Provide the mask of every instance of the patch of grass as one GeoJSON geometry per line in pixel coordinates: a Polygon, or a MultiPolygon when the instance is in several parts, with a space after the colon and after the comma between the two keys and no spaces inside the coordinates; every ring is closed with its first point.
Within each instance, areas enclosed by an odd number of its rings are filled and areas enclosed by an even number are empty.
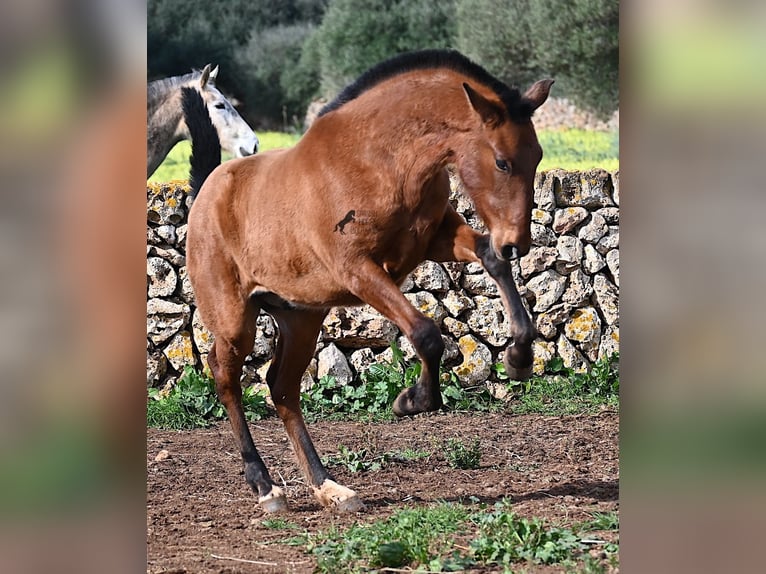
{"type": "MultiPolygon", "coordinates": [[[[214,380],[187,364],[182,375],[168,394],[153,388],[148,390],[147,425],[151,427],[181,430],[210,426],[213,422],[227,417],[225,409],[216,396],[214,380]]],[[[243,391],[242,399],[244,412],[248,420],[252,421],[262,419],[269,413],[264,394],[248,386],[243,391]]]]}
{"type": "MultiPolygon", "coordinates": [[[[317,558],[317,572],[364,572],[391,569],[424,570],[442,572],[481,568],[502,568],[506,572],[514,572],[517,564],[561,564],[569,572],[602,572],[606,564],[587,555],[586,550],[599,545],[591,542],[587,545],[569,528],[550,527],[538,519],[520,517],[512,511],[508,501],[504,500],[491,508],[481,507],[475,512],[460,504],[444,503],[431,506],[399,510],[386,519],[366,523],[357,523],[344,529],[333,526],[326,530],[293,538],[289,544],[302,546],[317,558]]],[[[604,547],[610,564],[616,564],[616,554],[609,555],[615,548],[604,547]]]]}
{"type": "Polygon", "coordinates": [[[471,549],[474,557],[485,564],[508,566],[515,562],[526,561],[541,564],[550,564],[573,560],[581,554],[585,547],[577,536],[571,530],[562,528],[546,528],[540,519],[528,519],[517,516],[510,508],[510,503],[504,501],[497,504],[492,512],[474,515],[473,522],[478,526],[478,533],[471,543],[471,549]]]}
{"type": "Polygon", "coordinates": [[[361,449],[357,451],[350,450],[346,446],[341,444],[338,448],[338,454],[322,457],[322,463],[327,467],[342,466],[352,473],[380,470],[387,461],[387,455],[375,456],[366,449],[361,449]]]}
{"type": "MultiPolygon", "coordinates": [[[[189,160],[191,153],[191,143],[187,141],[182,141],[172,148],[168,155],[148,181],[153,182],[166,182],[174,180],[188,180],[190,167],[189,160]]],[[[260,151],[264,151],[292,146],[300,139],[300,135],[280,132],[262,132],[257,132],[260,143],[260,151]]],[[[232,158],[231,154],[222,152],[222,161],[226,161],[232,158]]]]}
{"type": "Polygon", "coordinates": [[[544,156],[537,171],[546,171],[551,169],[558,168],[574,171],[582,171],[597,168],[602,168],[611,172],[619,169],[619,131],[602,132],[578,129],[565,129],[563,130],[541,130],[537,132],[538,139],[544,151],[544,156]]]}
{"type": "Polygon", "coordinates": [[[268,529],[277,530],[295,530],[299,528],[296,524],[285,519],[276,517],[277,518],[268,518],[261,521],[261,525],[268,529]]]}
{"type": "Polygon", "coordinates": [[[459,439],[449,439],[445,445],[445,457],[449,465],[454,468],[466,470],[479,468],[481,456],[480,442],[476,439],[470,444],[465,443],[459,439]]]}
{"type": "MultiPolygon", "coordinates": [[[[619,355],[615,353],[594,363],[588,371],[580,373],[564,366],[561,357],[555,357],[547,364],[545,376],[536,376],[524,382],[512,381],[508,382],[508,389],[514,396],[508,407],[514,414],[527,414],[560,415],[595,412],[602,408],[619,408],[619,355]]],[[[502,363],[494,366],[499,378],[506,378],[502,363]]]]}
{"type": "MultiPolygon", "coordinates": [[[[596,168],[602,168],[610,172],[619,169],[619,132],[601,132],[578,129],[566,129],[564,130],[541,130],[536,133],[544,152],[544,157],[537,171],[542,171],[558,168],[569,170],[586,170],[596,168]]],[[[189,158],[191,154],[191,143],[184,140],[174,147],[149,180],[153,182],[167,182],[173,180],[187,180],[189,173],[189,158]]],[[[261,151],[290,147],[296,144],[300,138],[299,134],[279,132],[258,132],[261,151]]],[[[231,159],[231,154],[222,153],[222,161],[231,159]]]]}
{"type": "Polygon", "coordinates": [[[333,527],[326,531],[306,535],[306,549],[317,558],[317,571],[323,573],[350,572],[365,572],[380,567],[396,568],[408,565],[425,565],[429,570],[448,571],[463,568],[471,562],[463,558],[454,546],[454,534],[466,530],[469,513],[463,506],[444,503],[436,506],[399,510],[387,519],[366,524],[355,524],[344,530],[333,527]]]}
{"type": "Polygon", "coordinates": [[[609,512],[605,513],[599,512],[591,512],[592,519],[586,522],[582,523],[581,528],[584,531],[615,531],[619,530],[619,515],[615,512],[609,512]]]}

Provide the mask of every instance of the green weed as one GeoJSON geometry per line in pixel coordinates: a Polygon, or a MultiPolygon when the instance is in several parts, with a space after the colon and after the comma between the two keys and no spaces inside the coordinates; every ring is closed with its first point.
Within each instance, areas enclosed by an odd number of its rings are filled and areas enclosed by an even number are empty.
{"type": "Polygon", "coordinates": [[[586,522],[581,525],[582,530],[586,531],[605,530],[619,530],[619,518],[616,512],[611,512],[603,513],[599,512],[591,512],[592,519],[586,522]]]}
{"type": "Polygon", "coordinates": [[[349,572],[365,572],[373,568],[386,567],[395,568],[410,564],[424,565],[430,570],[447,571],[464,568],[471,562],[460,555],[453,545],[454,533],[465,530],[469,511],[459,505],[441,504],[434,507],[415,508],[400,510],[387,519],[366,524],[355,524],[344,531],[332,526],[328,531],[306,536],[307,550],[317,558],[317,571],[324,573],[349,572]]]}
{"type": "Polygon", "coordinates": [[[510,510],[510,503],[504,501],[495,505],[495,510],[489,513],[474,515],[473,521],[478,528],[478,534],[471,543],[471,549],[475,558],[489,565],[493,564],[507,566],[515,562],[524,561],[546,564],[558,563],[576,558],[586,548],[570,529],[554,528],[546,528],[540,520],[520,518],[510,510]]]}
{"type": "MultiPolygon", "coordinates": [[[[516,414],[527,414],[532,413],[548,415],[560,415],[593,412],[601,408],[619,408],[619,355],[615,353],[594,363],[588,371],[580,373],[564,366],[561,357],[555,357],[547,363],[545,376],[536,376],[525,382],[509,381],[506,386],[515,398],[509,404],[510,411],[516,414]]],[[[495,368],[498,378],[507,380],[502,364],[497,364],[495,368]]]]}
{"type": "Polygon", "coordinates": [[[475,469],[479,468],[481,456],[480,442],[476,439],[470,444],[465,443],[459,439],[449,439],[445,446],[445,457],[449,465],[454,468],[461,469],[475,469]]]}
{"type": "Polygon", "coordinates": [[[387,455],[374,456],[366,449],[361,449],[357,451],[352,451],[343,445],[339,445],[337,455],[330,455],[322,458],[322,461],[325,466],[342,466],[352,473],[380,470],[387,461],[387,455]]]}
{"type": "MultiPolygon", "coordinates": [[[[541,520],[518,517],[511,509],[509,502],[504,500],[489,510],[483,507],[474,512],[459,504],[442,503],[434,506],[399,510],[386,519],[364,524],[357,523],[344,530],[334,526],[314,534],[306,533],[291,540],[291,544],[302,546],[317,558],[317,572],[367,572],[372,570],[402,568],[440,572],[464,570],[474,567],[502,567],[505,572],[513,572],[517,563],[540,564],[561,564],[570,572],[602,572],[605,565],[586,554],[587,547],[572,529],[546,526],[541,520]]],[[[604,550],[608,556],[609,564],[616,564],[616,545],[605,545],[604,550]]]]}
{"type": "Polygon", "coordinates": [[[300,528],[296,524],[285,519],[281,518],[268,518],[261,521],[261,525],[268,529],[277,530],[294,530],[300,528]]]}
{"type": "MultiPolygon", "coordinates": [[[[218,401],[213,380],[191,366],[187,365],[176,384],[167,395],[161,394],[158,389],[149,389],[148,394],[149,400],[147,406],[147,425],[151,427],[177,429],[186,429],[210,426],[214,421],[226,418],[227,414],[222,404],[218,401]]],[[[252,421],[262,419],[269,413],[264,394],[251,387],[243,389],[242,401],[245,414],[248,420],[252,421]]]]}

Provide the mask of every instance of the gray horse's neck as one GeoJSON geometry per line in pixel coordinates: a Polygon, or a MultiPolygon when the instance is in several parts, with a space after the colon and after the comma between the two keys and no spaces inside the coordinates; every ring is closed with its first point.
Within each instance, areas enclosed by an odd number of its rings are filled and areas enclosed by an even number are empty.
{"type": "Polygon", "coordinates": [[[195,73],[156,81],[149,84],[147,90],[147,179],[153,173],[162,162],[175,144],[189,137],[186,133],[180,96],[180,87],[194,79],[195,73]]]}

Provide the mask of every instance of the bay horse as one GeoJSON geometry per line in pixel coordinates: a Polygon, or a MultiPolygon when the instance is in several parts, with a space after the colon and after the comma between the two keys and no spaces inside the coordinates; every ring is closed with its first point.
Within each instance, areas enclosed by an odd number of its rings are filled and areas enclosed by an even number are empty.
{"type": "Polygon", "coordinates": [[[436,410],[442,406],[438,375],[444,346],[439,327],[410,304],[398,286],[422,260],[479,262],[498,285],[510,323],[512,342],[503,356],[508,375],[523,380],[531,375],[535,328],[521,301],[511,273],[510,261],[530,251],[534,173],[543,155],[530,117],[547,99],[553,80],[539,80],[523,94],[498,80],[457,51],[431,50],[402,54],[371,68],[328,104],[295,147],[226,162],[210,173],[197,173],[194,180],[203,183],[189,213],[186,263],[203,321],[215,337],[208,359],[218,396],[227,411],[244,464],[245,477],[266,513],[287,510],[285,494],[272,480],[248,429],[241,402],[240,372],[253,346],[257,316],[261,308],[274,317],[280,335],[265,379],[300,466],[318,502],[337,511],[357,511],[365,507],[355,492],[337,483],[322,464],[309,435],[300,408],[300,380],[314,352],[322,322],[331,307],[368,304],[396,324],[410,340],[422,364],[419,380],[396,398],[392,409],[398,417],[436,410]],[[453,164],[490,233],[477,233],[450,205],[447,165],[453,164]]]}
{"type": "Polygon", "coordinates": [[[181,104],[181,90],[185,87],[195,88],[205,101],[209,116],[217,132],[222,148],[236,157],[250,156],[258,151],[259,141],[257,136],[233,106],[215,86],[219,66],[212,68],[209,63],[202,71],[196,71],[189,74],[153,81],[147,85],[147,179],[151,176],[173,147],[179,142],[190,138],[189,130],[184,117],[181,104]]]}

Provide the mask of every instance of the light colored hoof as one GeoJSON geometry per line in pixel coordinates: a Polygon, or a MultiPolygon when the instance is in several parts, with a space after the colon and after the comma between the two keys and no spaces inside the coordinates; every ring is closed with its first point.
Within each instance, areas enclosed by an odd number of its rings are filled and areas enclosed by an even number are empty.
{"type": "Polygon", "coordinates": [[[264,511],[270,514],[285,512],[288,510],[287,500],[283,490],[277,486],[273,486],[272,491],[265,496],[259,498],[259,504],[264,511]]]}
{"type": "Polygon", "coordinates": [[[319,488],[313,488],[314,495],[319,502],[324,506],[340,513],[352,513],[361,511],[365,509],[365,505],[354,491],[339,484],[331,480],[326,479],[319,488]]]}

